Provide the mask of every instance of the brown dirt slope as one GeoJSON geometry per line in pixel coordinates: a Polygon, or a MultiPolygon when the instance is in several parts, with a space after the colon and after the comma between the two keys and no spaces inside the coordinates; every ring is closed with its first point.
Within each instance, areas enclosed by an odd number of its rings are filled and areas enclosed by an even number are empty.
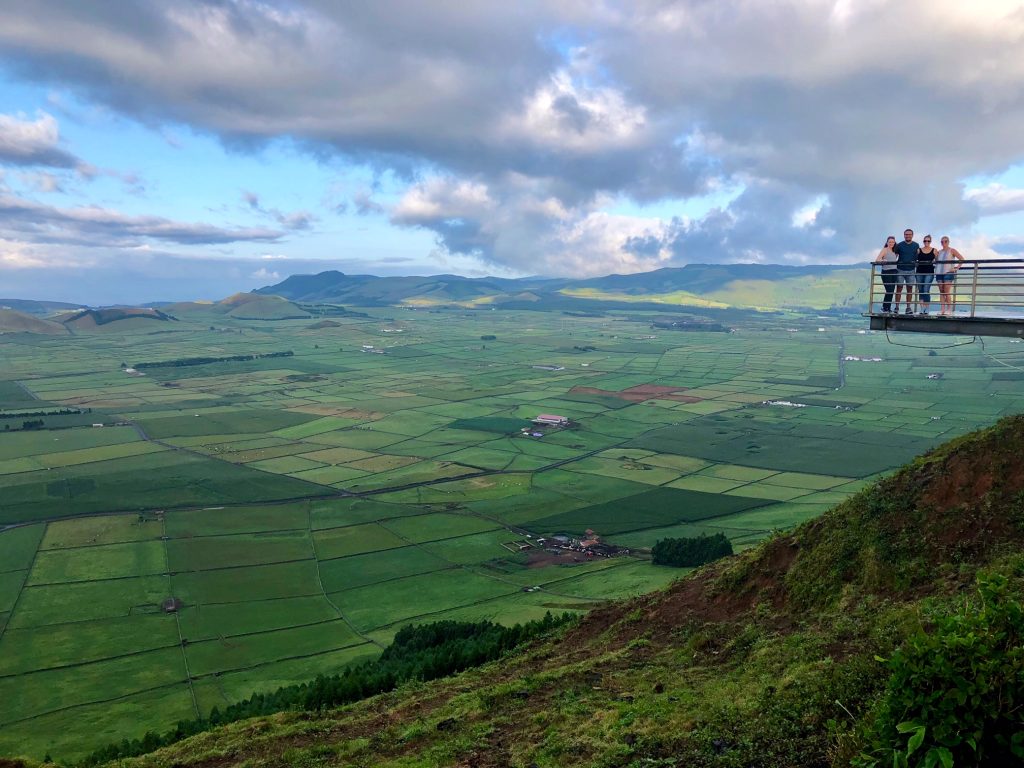
{"type": "Polygon", "coordinates": [[[60,324],[11,309],[0,309],[0,333],[29,333],[54,335],[67,333],[67,329],[60,324]]]}

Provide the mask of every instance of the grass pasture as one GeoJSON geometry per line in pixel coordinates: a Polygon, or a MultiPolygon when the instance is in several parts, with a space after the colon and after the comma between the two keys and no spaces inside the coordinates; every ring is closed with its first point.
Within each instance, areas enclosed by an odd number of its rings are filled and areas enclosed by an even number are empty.
{"type": "Polygon", "coordinates": [[[737,549],[815,516],[922,450],[1024,408],[1024,381],[1006,366],[1024,367],[1024,351],[1004,340],[930,351],[927,337],[899,347],[863,330],[859,317],[718,314],[736,333],[678,333],[650,326],[673,307],[654,314],[639,306],[582,318],[547,311],[367,309],[367,316],[314,332],[308,320],[249,321],[197,311],[165,335],[136,330],[0,340],[0,408],[93,409],[61,422],[55,416],[38,429],[0,431],[0,749],[71,761],[99,743],[172,727],[176,720],[370,657],[406,622],[488,618],[508,623],[542,617],[546,610],[584,611],[606,599],[633,595],[668,584],[680,571],[653,567],[642,554],[603,559],[569,553],[532,566],[516,544],[549,534],[594,531],[606,541],[640,551],[665,537],[724,533],[737,549]],[[141,377],[124,374],[120,362],[266,354],[289,349],[293,356],[153,369],[141,377]],[[520,430],[541,412],[567,415],[575,426],[522,438],[520,430]],[[164,599],[180,600],[177,616],[161,612],[164,599]],[[844,355],[882,358],[877,364],[840,360],[844,355]],[[368,355],[363,344],[388,352],[368,355]]]}
{"type": "Polygon", "coordinates": [[[693,522],[722,517],[758,506],[763,506],[766,502],[760,499],[669,488],[657,488],[609,502],[595,504],[534,521],[531,526],[545,533],[568,533],[581,534],[589,528],[606,536],[685,522],[693,522]]]}

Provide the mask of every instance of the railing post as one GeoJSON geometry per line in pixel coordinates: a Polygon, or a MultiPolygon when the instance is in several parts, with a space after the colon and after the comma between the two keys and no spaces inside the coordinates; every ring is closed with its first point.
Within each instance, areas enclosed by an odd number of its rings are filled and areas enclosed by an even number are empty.
{"type": "Polygon", "coordinates": [[[871,270],[869,292],[869,299],[868,314],[874,314],[874,305],[875,301],[874,298],[875,286],[876,266],[873,262],[871,265],[871,270]]]}
{"type": "Polygon", "coordinates": [[[976,263],[973,265],[974,269],[972,284],[970,318],[976,317],[975,316],[978,282],[979,264],[976,263]]]}

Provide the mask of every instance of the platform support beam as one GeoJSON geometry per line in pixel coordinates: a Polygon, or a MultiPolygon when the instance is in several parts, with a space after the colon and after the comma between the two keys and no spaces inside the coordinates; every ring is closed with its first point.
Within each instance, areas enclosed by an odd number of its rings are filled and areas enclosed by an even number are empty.
{"type": "Polygon", "coordinates": [[[976,317],[894,315],[868,314],[871,330],[925,333],[933,333],[968,336],[991,336],[1015,338],[1024,338],[1024,318],[1018,319],[988,318],[976,317]]]}

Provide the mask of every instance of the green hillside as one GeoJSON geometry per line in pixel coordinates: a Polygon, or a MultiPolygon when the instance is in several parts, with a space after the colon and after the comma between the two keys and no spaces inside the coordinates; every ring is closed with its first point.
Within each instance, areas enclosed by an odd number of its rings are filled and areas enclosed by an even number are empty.
{"type": "Polygon", "coordinates": [[[346,275],[337,271],[292,276],[276,285],[257,289],[254,294],[280,296],[295,302],[336,302],[361,306],[409,305],[414,306],[455,305],[469,307],[515,303],[545,307],[571,299],[632,304],[645,303],[716,308],[736,307],[756,309],[803,308],[819,309],[858,308],[866,302],[867,280],[865,270],[858,266],[823,265],[793,266],[762,264],[736,264],[714,265],[693,264],[626,275],[610,275],[582,280],[531,278],[512,279],[492,278],[468,278],[455,275],[420,277],[379,277],[368,275],[346,275]]]}
{"type": "Polygon", "coordinates": [[[303,310],[291,302],[278,296],[261,296],[253,294],[236,294],[219,302],[215,307],[223,313],[237,319],[273,320],[298,319],[310,317],[309,313],[303,310]]]}
{"type": "Polygon", "coordinates": [[[705,291],[683,290],[660,292],[653,285],[651,292],[636,292],[622,293],[607,289],[584,287],[567,287],[560,294],[576,298],[620,302],[646,302],[715,308],[738,307],[761,309],[798,308],[821,309],[844,308],[860,309],[866,306],[868,295],[867,279],[861,271],[843,268],[824,274],[813,274],[775,279],[768,276],[743,279],[730,279],[705,291]]]}
{"type": "Polygon", "coordinates": [[[611,766],[732,766],[1015,765],[1024,757],[1024,718],[1019,703],[1024,692],[1024,611],[1024,472],[1018,459],[1024,449],[1024,416],[1015,416],[939,447],[814,520],[743,553],[694,572],[660,592],[597,609],[574,626],[483,667],[440,682],[410,685],[336,710],[288,712],[215,729],[119,765],[124,766],[611,766]]]}

